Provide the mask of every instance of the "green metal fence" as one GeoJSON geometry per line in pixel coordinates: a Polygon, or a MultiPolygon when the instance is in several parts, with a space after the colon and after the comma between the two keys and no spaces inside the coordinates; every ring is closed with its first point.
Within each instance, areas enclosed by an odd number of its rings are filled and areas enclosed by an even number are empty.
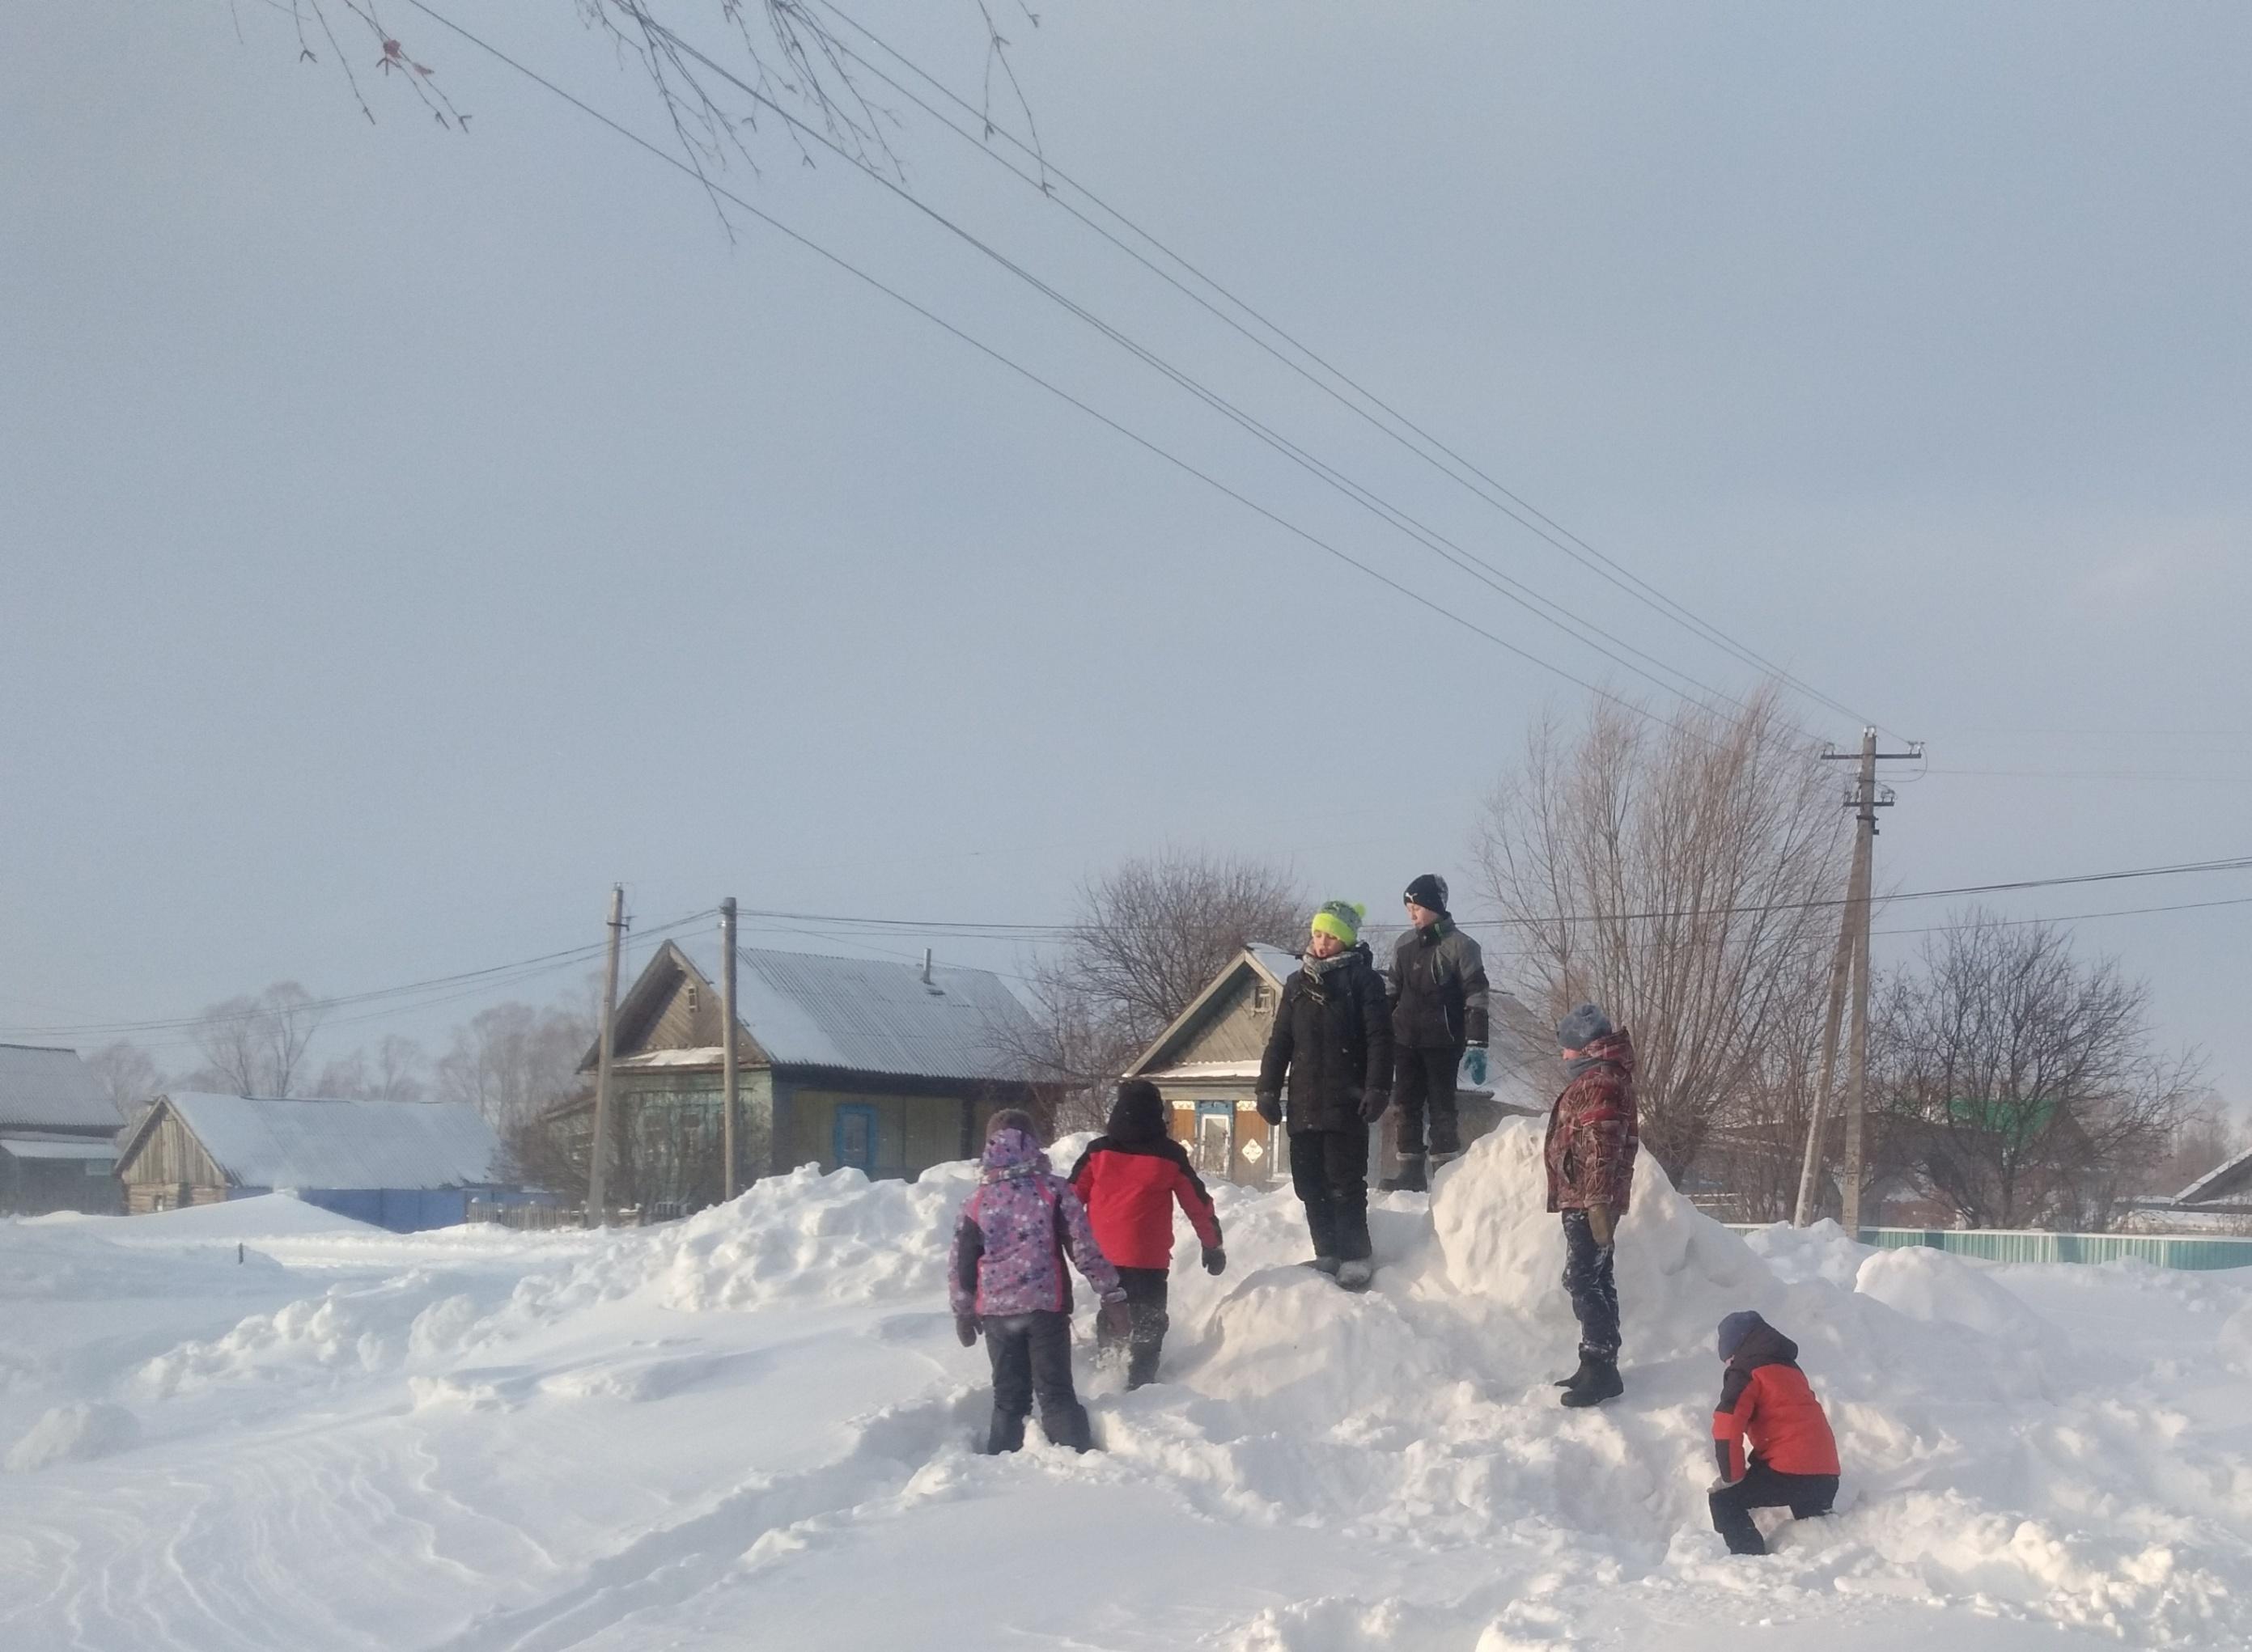
{"type": "MultiPolygon", "coordinates": [[[[2215,1270],[2252,1266],[2252,1239],[2188,1237],[2178,1235],[2069,1233],[2026,1230],[1961,1230],[1865,1227],[1859,1232],[1860,1243],[1878,1248],[1929,1247],[1977,1259],[1998,1262],[2098,1263],[2131,1258],[2161,1267],[2186,1270],[2215,1270]]],[[[1757,1225],[1730,1224],[1740,1232],[1754,1232],[1757,1225]]]]}

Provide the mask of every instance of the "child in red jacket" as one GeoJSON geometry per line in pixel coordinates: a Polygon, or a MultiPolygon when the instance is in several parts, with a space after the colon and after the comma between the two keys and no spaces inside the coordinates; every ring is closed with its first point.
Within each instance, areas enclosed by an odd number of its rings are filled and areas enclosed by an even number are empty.
{"type": "MultiPolygon", "coordinates": [[[[1166,1106],[1154,1085],[1136,1079],[1121,1084],[1104,1135],[1093,1141],[1067,1178],[1088,1210],[1098,1246],[1117,1271],[1130,1308],[1128,1388],[1136,1388],[1154,1380],[1168,1320],[1168,1275],[1173,1247],[1172,1209],[1176,1202],[1186,1214],[1203,1249],[1206,1271],[1217,1276],[1226,1267],[1221,1232],[1212,1201],[1182,1147],[1166,1134],[1166,1106]]],[[[1099,1329],[1098,1350],[1114,1353],[1120,1339],[1099,1329]]]]}
{"type": "Polygon", "coordinates": [[[1797,1363],[1797,1346],[1752,1311],[1730,1314],[1720,1322],[1717,1352],[1727,1364],[1713,1429],[1720,1476],[1711,1489],[1709,1500],[1713,1524],[1733,1553],[1759,1555],[1768,1551],[1750,1513],[1753,1509],[1787,1505],[1798,1519],[1828,1515],[1838,1488],[1839,1461],[1833,1435],[1823,1408],[1797,1363]]]}

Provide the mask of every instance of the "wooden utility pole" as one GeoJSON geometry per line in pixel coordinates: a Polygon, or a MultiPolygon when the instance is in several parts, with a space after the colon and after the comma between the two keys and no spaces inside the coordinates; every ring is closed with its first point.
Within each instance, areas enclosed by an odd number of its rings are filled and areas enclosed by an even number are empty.
{"type": "Polygon", "coordinates": [[[626,926],[622,885],[614,885],[608,919],[608,932],[598,1045],[594,1124],[587,1205],[587,1225],[598,1227],[605,1223],[608,1163],[610,1146],[610,1112],[615,1008],[622,936],[626,926]]]}
{"type": "Polygon", "coordinates": [[[724,899],[720,906],[721,974],[724,1198],[733,1200],[739,1192],[737,1123],[739,1100],[739,1063],[736,1039],[737,1013],[737,903],[733,896],[724,899]]]}
{"type": "Polygon", "coordinates": [[[1856,779],[1845,801],[1856,812],[1856,836],[1838,948],[1834,956],[1820,1078],[1805,1146],[1794,1221],[1802,1226],[1814,1219],[1829,1106],[1833,1093],[1838,1038],[1850,986],[1852,1016],[1847,1059],[1844,1163],[1841,1168],[1841,1223],[1849,1235],[1859,1235],[1861,1186],[1865,1177],[1865,1125],[1873,852],[1878,809],[1894,806],[1894,793],[1876,782],[1876,765],[1882,760],[1919,760],[1924,751],[1920,742],[1905,753],[1884,753],[1877,750],[1877,730],[1865,727],[1858,753],[1825,750],[1824,760],[1858,762],[1856,779]]]}

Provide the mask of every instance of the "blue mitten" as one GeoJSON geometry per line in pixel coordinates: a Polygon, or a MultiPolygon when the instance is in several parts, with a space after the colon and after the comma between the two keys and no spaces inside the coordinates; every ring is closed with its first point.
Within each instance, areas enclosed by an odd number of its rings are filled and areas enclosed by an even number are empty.
{"type": "Polygon", "coordinates": [[[1470,1086],[1482,1088],[1485,1086],[1489,1073],[1488,1053],[1484,1045],[1471,1045],[1465,1050],[1462,1063],[1462,1075],[1470,1086]]]}

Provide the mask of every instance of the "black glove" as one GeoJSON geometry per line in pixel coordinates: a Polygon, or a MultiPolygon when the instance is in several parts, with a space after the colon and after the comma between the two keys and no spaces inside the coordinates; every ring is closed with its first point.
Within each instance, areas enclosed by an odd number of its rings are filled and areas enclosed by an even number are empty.
{"type": "Polygon", "coordinates": [[[1112,1336],[1123,1338],[1129,1336],[1132,1328],[1132,1313],[1129,1302],[1122,1296],[1115,1300],[1102,1301],[1098,1310],[1098,1324],[1112,1336]]]}
{"type": "Polygon", "coordinates": [[[1223,1273],[1226,1267],[1226,1256],[1223,1247],[1217,1246],[1204,1248],[1202,1254],[1203,1266],[1209,1274],[1216,1276],[1223,1273]]]}
{"type": "Polygon", "coordinates": [[[1365,1092],[1360,1108],[1360,1115],[1366,1123],[1374,1124],[1383,1117],[1391,1106],[1391,1096],[1387,1089],[1371,1087],[1365,1092]]]}
{"type": "Polygon", "coordinates": [[[956,1315],[956,1329],[958,1340],[964,1348],[975,1346],[979,1332],[978,1320],[973,1315],[965,1314],[956,1315]]]}
{"type": "Polygon", "coordinates": [[[1255,1106],[1258,1114],[1271,1127],[1279,1127],[1283,1121],[1283,1111],[1281,1099],[1278,1095],[1262,1093],[1256,1099],[1255,1106]]]}

